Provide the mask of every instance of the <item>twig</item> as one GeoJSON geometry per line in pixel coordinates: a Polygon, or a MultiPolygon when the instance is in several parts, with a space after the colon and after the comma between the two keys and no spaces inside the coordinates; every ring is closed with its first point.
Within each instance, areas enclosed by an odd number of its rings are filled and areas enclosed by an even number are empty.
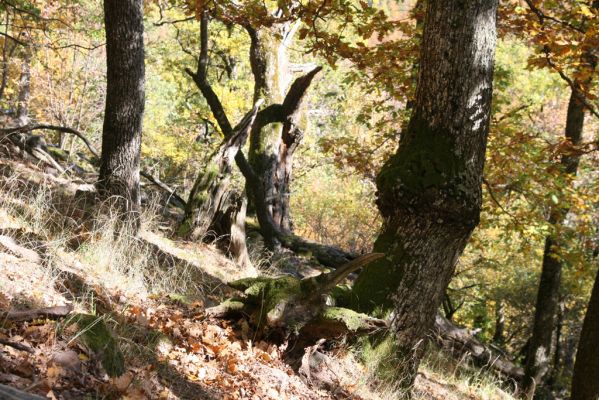
{"type": "Polygon", "coordinates": [[[28,346],[22,344],[9,341],[4,339],[0,339],[0,344],[4,345],[23,351],[30,353],[33,353],[33,349],[28,346]]]}

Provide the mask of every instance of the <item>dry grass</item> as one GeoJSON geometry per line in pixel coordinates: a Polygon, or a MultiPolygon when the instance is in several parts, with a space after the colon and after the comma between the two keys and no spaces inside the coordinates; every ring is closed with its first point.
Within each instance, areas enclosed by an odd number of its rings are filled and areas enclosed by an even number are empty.
{"type": "MultiPolygon", "coordinates": [[[[158,202],[152,202],[144,207],[142,233],[139,237],[130,234],[120,223],[121,217],[103,204],[91,203],[85,197],[75,198],[76,189],[89,187],[85,183],[75,184],[65,179],[54,177],[16,163],[3,160],[0,164],[0,233],[13,238],[21,247],[35,251],[40,259],[19,261],[31,263],[31,279],[21,276],[24,287],[18,288],[14,281],[10,283],[5,273],[0,278],[0,288],[10,297],[18,297],[31,285],[55,297],[62,297],[57,282],[65,270],[76,273],[103,292],[122,295],[129,299],[145,299],[152,295],[177,294],[191,299],[204,298],[214,291],[219,282],[244,275],[236,266],[210,247],[187,242],[181,246],[155,233],[160,218],[158,202]],[[119,235],[114,234],[119,228],[119,235]]],[[[93,306],[88,304],[84,307],[88,309],[93,306]]]]}

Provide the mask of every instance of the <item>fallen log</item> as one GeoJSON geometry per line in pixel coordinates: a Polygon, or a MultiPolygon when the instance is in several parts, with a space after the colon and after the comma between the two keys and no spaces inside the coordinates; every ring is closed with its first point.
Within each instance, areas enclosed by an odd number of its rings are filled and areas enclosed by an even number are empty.
{"type": "Polygon", "coordinates": [[[4,314],[0,314],[0,320],[5,320],[15,322],[19,322],[35,320],[40,318],[55,319],[64,317],[70,314],[73,308],[70,304],[65,306],[57,306],[53,307],[30,310],[18,311],[10,311],[4,314]]]}
{"type": "MultiPolygon", "coordinates": [[[[46,124],[31,124],[23,126],[0,129],[0,134],[4,134],[10,137],[21,132],[22,134],[31,132],[35,130],[51,130],[71,134],[79,138],[86,146],[95,159],[85,159],[92,164],[97,163],[100,158],[100,154],[84,134],[77,130],[69,127],[46,124]]],[[[155,177],[151,174],[141,169],[140,175],[156,186],[169,194],[169,201],[175,206],[185,210],[186,204],[185,200],[181,197],[171,188],[159,179],[155,177]]],[[[58,163],[46,150],[25,145],[22,140],[15,143],[21,147],[24,151],[28,151],[37,158],[47,163],[55,168],[62,173],[66,172],[58,163]]]]}
{"type": "Polygon", "coordinates": [[[281,331],[286,333],[298,334],[305,340],[317,340],[321,338],[334,338],[347,334],[369,333],[387,327],[387,322],[346,308],[327,306],[326,301],[326,294],[330,293],[349,274],[384,255],[379,252],[361,256],[332,272],[309,278],[301,279],[292,276],[247,278],[231,282],[229,286],[243,293],[241,296],[227,300],[219,305],[205,310],[209,316],[222,317],[231,314],[247,314],[251,323],[261,331],[281,331]]]}
{"type": "Polygon", "coordinates": [[[40,396],[28,393],[15,388],[0,384],[0,399],[7,400],[44,400],[45,398],[40,396]]]}
{"type": "Polygon", "coordinates": [[[491,346],[482,342],[473,336],[469,329],[457,327],[452,322],[440,315],[437,314],[433,331],[435,342],[444,349],[447,350],[460,359],[466,357],[473,361],[476,366],[488,369],[502,378],[506,378],[516,384],[520,383],[524,376],[523,369],[518,366],[507,357],[499,351],[491,346]]]}
{"type": "Polygon", "coordinates": [[[12,342],[8,340],[2,339],[0,339],[0,344],[3,345],[11,347],[18,350],[24,351],[29,353],[33,353],[34,352],[32,348],[28,346],[24,345],[20,343],[12,342]]]}

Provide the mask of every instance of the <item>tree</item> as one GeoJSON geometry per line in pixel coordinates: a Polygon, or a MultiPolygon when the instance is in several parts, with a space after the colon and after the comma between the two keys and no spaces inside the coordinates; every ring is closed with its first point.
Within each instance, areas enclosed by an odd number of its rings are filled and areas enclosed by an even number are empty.
{"type": "MultiPolygon", "coordinates": [[[[599,1],[594,1],[580,19],[580,12],[573,13],[559,6],[553,8],[548,3],[545,10],[539,5],[527,0],[529,12],[524,15],[526,23],[536,27],[561,40],[541,36],[532,39],[533,43],[537,42],[542,45],[541,50],[528,62],[534,65],[551,68],[557,72],[568,85],[571,93],[568,105],[564,138],[559,165],[558,182],[562,182],[565,189],[572,187],[577,174],[582,154],[579,150],[583,142],[583,132],[585,113],[587,109],[594,112],[587,99],[597,61],[594,53],[592,40],[587,37],[594,31],[596,22],[593,12],[599,9],[599,1]],[[580,40],[579,53],[570,48],[569,41],[580,40]],[[553,23],[551,32],[547,29],[553,23]]],[[[538,386],[548,371],[551,359],[552,338],[556,325],[562,276],[564,239],[562,234],[570,208],[568,199],[563,195],[564,191],[562,187],[549,207],[547,222],[551,225],[553,232],[545,238],[541,275],[537,296],[533,329],[526,359],[525,378],[524,385],[527,399],[532,399],[538,386]]]]}
{"type": "MultiPolygon", "coordinates": [[[[527,398],[532,399],[536,388],[548,370],[551,357],[551,350],[552,340],[558,308],[562,266],[563,262],[560,253],[560,244],[561,240],[555,233],[546,237],[542,265],[542,269],[537,298],[532,336],[526,362],[526,377],[525,381],[527,398]]],[[[561,166],[566,179],[573,180],[577,172],[581,154],[576,151],[576,147],[581,146],[584,121],[585,108],[581,99],[583,95],[577,90],[572,90],[568,107],[565,135],[568,145],[572,147],[569,152],[563,155],[561,159],[561,166]]],[[[559,204],[551,208],[548,222],[559,230],[570,208],[559,204]]]]}
{"type": "Polygon", "coordinates": [[[599,346],[597,346],[597,339],[599,336],[599,271],[598,273],[593,288],[581,333],[577,352],[572,381],[571,400],[593,400],[599,398],[599,346]]]}
{"type": "Polygon", "coordinates": [[[402,134],[398,150],[384,165],[377,178],[378,197],[377,204],[384,219],[384,226],[374,246],[374,251],[387,253],[386,257],[369,265],[359,276],[354,287],[357,308],[362,312],[387,311],[393,309],[395,334],[399,360],[399,376],[405,377],[404,386],[411,387],[426,346],[420,343],[433,324],[435,316],[458,259],[479,219],[482,199],[481,187],[485,150],[489,126],[496,30],[497,0],[487,0],[447,2],[437,0],[428,2],[421,51],[420,71],[414,108],[408,128],[402,134]]]}
{"type": "Polygon", "coordinates": [[[145,94],[144,88],[145,76],[143,32],[143,0],[104,0],[106,39],[107,77],[106,105],[102,138],[102,153],[98,189],[105,196],[114,196],[133,224],[135,230],[139,229],[140,195],[139,171],[142,125],[145,94]]]}

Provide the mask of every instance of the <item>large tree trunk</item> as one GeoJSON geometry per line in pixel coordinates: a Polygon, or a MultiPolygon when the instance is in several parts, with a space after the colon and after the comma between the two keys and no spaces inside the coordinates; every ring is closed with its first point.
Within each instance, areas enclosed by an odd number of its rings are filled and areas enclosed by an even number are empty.
{"type": "MultiPolygon", "coordinates": [[[[278,229],[288,233],[292,228],[289,209],[291,175],[293,155],[303,136],[300,130],[296,128],[297,116],[289,116],[290,122],[278,121],[262,126],[258,126],[251,132],[248,159],[255,173],[260,177],[262,189],[265,193],[268,211],[278,229]]],[[[292,75],[290,69],[287,52],[297,24],[285,23],[269,28],[261,28],[257,30],[250,27],[246,27],[251,38],[250,60],[255,81],[254,99],[264,98],[268,104],[274,104],[283,103],[291,83],[292,75]]],[[[252,211],[254,206],[252,197],[252,211]]]]}
{"type": "Polygon", "coordinates": [[[386,257],[366,267],[356,281],[354,292],[359,310],[367,312],[394,310],[394,325],[398,350],[398,376],[403,376],[405,387],[411,387],[426,346],[421,342],[433,325],[435,316],[458,259],[478,222],[482,199],[481,183],[491,108],[493,66],[496,36],[497,0],[454,1],[428,0],[421,51],[420,72],[414,109],[408,128],[403,132],[397,153],[386,162],[377,178],[378,196],[377,204],[384,219],[384,226],[374,246],[375,252],[386,252],[386,257]]]}
{"type": "Polygon", "coordinates": [[[101,194],[118,199],[119,206],[125,211],[135,230],[139,229],[140,195],[140,176],[139,172],[142,126],[145,96],[145,76],[143,30],[143,0],[104,0],[106,38],[107,68],[107,88],[106,105],[103,129],[101,163],[98,187],[101,194]]]}
{"type": "MultiPolygon", "coordinates": [[[[562,260],[560,253],[560,238],[555,233],[546,237],[540,281],[537,296],[533,329],[525,370],[526,376],[525,383],[525,391],[527,399],[532,399],[536,389],[548,371],[551,357],[552,336],[555,330],[555,319],[557,314],[559,301],[559,292],[561,284],[562,260]]],[[[577,90],[572,90],[568,107],[565,134],[566,139],[574,148],[582,143],[582,135],[584,123],[584,105],[581,99],[582,94],[577,90]]],[[[580,154],[574,151],[562,156],[561,163],[565,177],[571,180],[576,176],[580,159],[580,154]]],[[[558,231],[570,209],[559,204],[551,208],[549,221],[558,231]]]]}
{"type": "Polygon", "coordinates": [[[576,359],[572,381],[571,400],[596,400],[599,396],[599,347],[596,342],[599,337],[599,272],[598,273],[594,285],[589,304],[582,328],[576,359]]]}

